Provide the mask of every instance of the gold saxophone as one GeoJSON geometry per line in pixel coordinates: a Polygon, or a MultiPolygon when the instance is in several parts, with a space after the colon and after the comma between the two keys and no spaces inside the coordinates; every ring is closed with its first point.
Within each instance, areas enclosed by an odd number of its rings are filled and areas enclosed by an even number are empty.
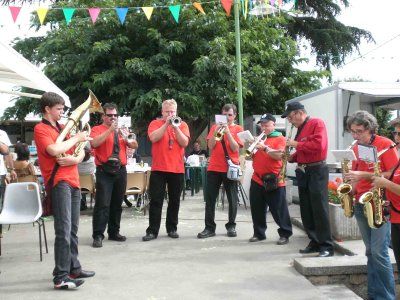
{"type": "MultiPolygon", "coordinates": [[[[97,112],[104,113],[101,104],[97,98],[91,90],[89,90],[89,95],[86,101],[79,106],[71,113],[65,126],[56,140],[56,143],[60,143],[64,141],[65,137],[69,134],[74,135],[81,131],[88,131],[88,134],[90,134],[91,128],[88,122],[88,120],[84,122],[82,119],[89,110],[90,113],[97,112]],[[82,123],[80,127],[80,123],[82,123]]],[[[79,142],[76,146],[74,151],[73,156],[77,157],[85,147],[86,141],[84,142],[79,142]]]]}
{"type": "MultiPolygon", "coordinates": [[[[359,203],[364,205],[364,214],[366,217],[370,228],[378,228],[382,226],[386,222],[383,217],[383,203],[384,205],[383,196],[383,190],[380,188],[374,188],[369,191],[363,194],[359,199],[359,203]]],[[[374,163],[374,176],[381,176],[380,165],[380,161],[374,163]]]]}
{"type": "MultiPolygon", "coordinates": [[[[345,179],[345,174],[349,173],[349,165],[350,161],[348,159],[344,159],[341,164],[342,168],[342,173],[343,183],[338,186],[337,191],[339,198],[341,202],[341,205],[344,210],[344,215],[349,218],[351,218],[354,214],[353,204],[354,204],[353,196],[351,195],[352,189],[352,185],[348,182],[350,181],[345,179]]],[[[347,150],[350,150],[354,145],[357,141],[356,139],[348,148],[347,150]]]]}
{"type": "MultiPolygon", "coordinates": [[[[282,167],[279,173],[278,179],[279,177],[279,183],[285,183],[286,179],[286,174],[287,162],[290,155],[290,148],[291,147],[287,146],[285,147],[285,151],[282,158],[282,167]]],[[[292,123],[291,128],[289,134],[286,141],[292,140],[291,139],[292,135],[294,126],[292,123]]]]}

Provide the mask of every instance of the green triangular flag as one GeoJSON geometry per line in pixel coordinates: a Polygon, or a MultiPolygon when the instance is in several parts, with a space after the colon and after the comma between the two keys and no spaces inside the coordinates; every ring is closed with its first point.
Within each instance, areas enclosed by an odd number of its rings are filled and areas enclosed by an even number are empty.
{"type": "Polygon", "coordinates": [[[70,23],[75,10],[75,8],[63,8],[63,11],[67,25],[70,23]]]}
{"type": "Polygon", "coordinates": [[[181,5],[172,5],[174,6],[169,6],[169,9],[171,13],[172,14],[174,19],[175,19],[176,23],[178,23],[180,11],[181,5]]]}

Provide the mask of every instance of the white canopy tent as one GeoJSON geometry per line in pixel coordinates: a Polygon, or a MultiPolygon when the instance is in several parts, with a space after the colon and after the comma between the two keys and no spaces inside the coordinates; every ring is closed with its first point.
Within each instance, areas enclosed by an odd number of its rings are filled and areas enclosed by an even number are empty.
{"type": "MultiPolygon", "coordinates": [[[[30,88],[46,92],[55,92],[64,98],[66,107],[72,107],[68,96],[62,91],[48,78],[44,74],[41,70],[26,59],[14,49],[4,42],[0,40],[0,82],[11,84],[14,86],[30,88]]],[[[9,89],[0,89],[0,93],[10,94],[35,98],[40,98],[41,95],[27,93],[23,93],[9,89]]]]}

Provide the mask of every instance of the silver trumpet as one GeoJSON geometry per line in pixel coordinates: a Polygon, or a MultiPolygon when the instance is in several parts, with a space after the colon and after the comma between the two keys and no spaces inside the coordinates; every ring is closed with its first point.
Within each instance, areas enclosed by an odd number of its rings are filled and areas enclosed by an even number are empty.
{"type": "Polygon", "coordinates": [[[171,125],[175,127],[179,127],[181,125],[182,121],[180,117],[176,116],[175,116],[171,118],[170,121],[171,125]]]}
{"type": "Polygon", "coordinates": [[[255,154],[256,153],[258,149],[256,147],[257,144],[265,140],[267,136],[265,133],[266,132],[262,132],[253,142],[246,150],[245,153],[245,157],[247,158],[251,158],[253,154],[255,154]]]}

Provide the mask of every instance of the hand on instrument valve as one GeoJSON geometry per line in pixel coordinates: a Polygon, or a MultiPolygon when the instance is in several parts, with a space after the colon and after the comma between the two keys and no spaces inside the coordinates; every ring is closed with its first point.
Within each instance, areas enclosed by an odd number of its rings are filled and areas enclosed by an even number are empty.
{"type": "Polygon", "coordinates": [[[298,144],[298,142],[294,140],[287,140],[286,142],[286,146],[296,148],[298,144]]]}
{"type": "Polygon", "coordinates": [[[78,133],[74,136],[77,137],[79,143],[80,142],[91,141],[92,139],[89,135],[87,131],[82,131],[78,133]]]}
{"type": "Polygon", "coordinates": [[[57,162],[60,166],[69,166],[74,165],[78,163],[77,158],[77,157],[67,154],[67,155],[60,157],[56,158],[57,162]]]}
{"type": "Polygon", "coordinates": [[[390,182],[390,181],[382,176],[372,176],[372,186],[376,188],[386,188],[390,182]]]}
{"type": "Polygon", "coordinates": [[[359,171],[351,171],[351,169],[348,173],[344,174],[344,180],[346,180],[353,184],[357,182],[363,178],[364,176],[363,172],[359,171]]]}
{"type": "Polygon", "coordinates": [[[112,121],[108,130],[111,132],[112,132],[118,129],[118,122],[116,120],[112,120],[112,121]]]}

